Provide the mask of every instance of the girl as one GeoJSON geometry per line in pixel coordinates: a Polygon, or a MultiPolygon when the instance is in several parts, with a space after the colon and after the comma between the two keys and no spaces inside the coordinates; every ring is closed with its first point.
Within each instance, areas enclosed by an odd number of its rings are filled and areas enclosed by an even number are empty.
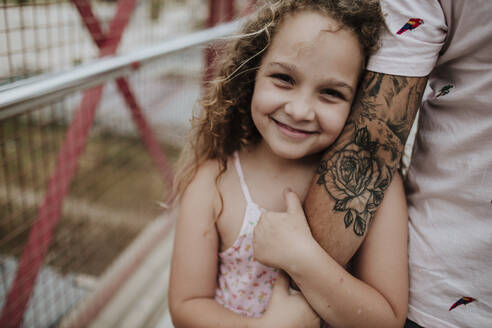
{"type": "Polygon", "coordinates": [[[301,205],[320,159],[320,152],[332,144],[341,131],[348,116],[366,58],[375,48],[382,19],[377,1],[283,0],[262,7],[245,25],[241,35],[225,51],[217,79],[202,99],[203,111],[200,118],[194,121],[189,145],[184,151],[176,185],[180,211],[176,229],[169,295],[171,313],[175,327],[319,327],[319,321],[313,310],[331,326],[375,327],[402,326],[406,315],[407,298],[406,209],[400,178],[393,179],[367,238],[353,262],[353,276],[324,252],[311,235],[301,205]],[[303,294],[289,293],[282,269],[292,277],[303,294]]]}

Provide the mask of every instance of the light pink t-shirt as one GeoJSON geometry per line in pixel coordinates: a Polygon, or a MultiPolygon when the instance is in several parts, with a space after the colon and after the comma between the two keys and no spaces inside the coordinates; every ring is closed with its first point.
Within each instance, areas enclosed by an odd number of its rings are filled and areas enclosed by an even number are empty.
{"type": "Polygon", "coordinates": [[[409,239],[409,261],[410,289],[408,318],[425,327],[482,328],[492,327],[492,0],[382,0],[381,4],[388,28],[383,40],[383,47],[368,63],[368,70],[389,74],[408,76],[429,76],[429,94],[420,111],[419,125],[408,175],[409,239]]]}
{"type": "Polygon", "coordinates": [[[241,188],[247,203],[243,221],[239,236],[231,247],[219,254],[219,266],[218,285],[215,294],[215,300],[229,309],[237,313],[251,317],[260,317],[264,312],[271,296],[272,290],[278,274],[278,270],[264,265],[256,261],[253,254],[253,231],[263,211],[257,204],[252,201],[248,188],[246,184],[237,152],[234,155],[234,162],[240,181],[241,188]]]}

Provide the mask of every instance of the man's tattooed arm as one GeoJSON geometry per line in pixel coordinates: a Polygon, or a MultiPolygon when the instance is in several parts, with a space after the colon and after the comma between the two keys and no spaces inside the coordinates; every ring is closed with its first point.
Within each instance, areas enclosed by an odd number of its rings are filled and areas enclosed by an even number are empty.
{"type": "Polygon", "coordinates": [[[427,81],[427,77],[408,77],[389,75],[367,71],[354,101],[349,119],[340,137],[324,154],[305,202],[305,211],[314,237],[327,252],[340,264],[345,265],[362,243],[375,212],[383,199],[385,191],[399,165],[406,141],[417,111],[420,106],[422,97],[427,81]]]}

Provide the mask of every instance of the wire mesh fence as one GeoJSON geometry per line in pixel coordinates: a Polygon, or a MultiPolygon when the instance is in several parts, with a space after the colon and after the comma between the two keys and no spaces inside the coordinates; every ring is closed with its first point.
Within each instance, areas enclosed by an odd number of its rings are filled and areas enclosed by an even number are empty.
{"type": "MultiPolygon", "coordinates": [[[[98,54],[97,43],[104,43],[106,39],[105,33],[113,21],[123,20],[122,16],[116,16],[118,5],[116,1],[99,1],[89,0],[85,1],[49,0],[0,0],[0,85],[38,74],[63,70],[96,58],[98,54]],[[94,27],[99,24],[100,30],[94,34],[95,43],[87,30],[88,26],[94,27]]],[[[204,28],[208,16],[208,2],[195,0],[150,0],[136,2],[130,21],[118,50],[120,54],[199,29],[204,28]]]]}
{"type": "MultiPolygon", "coordinates": [[[[0,302],[2,327],[52,327],[82,299],[92,292],[98,278],[147,225],[161,213],[160,203],[169,190],[169,179],[166,175],[166,161],[174,162],[185,139],[188,121],[196,107],[206,64],[204,55],[205,46],[196,46],[165,57],[139,69],[126,78],[120,78],[89,90],[80,90],[46,105],[33,107],[17,115],[0,120],[0,302]]],[[[0,95],[17,81],[36,75],[62,71],[106,55],[127,53],[143,47],[206,27],[211,2],[197,0],[151,1],[27,0],[23,1],[1,0],[0,5],[0,95]]],[[[236,14],[250,3],[238,1],[235,5],[236,14]]]]}
{"type": "MultiPolygon", "coordinates": [[[[72,294],[83,296],[85,289],[77,286],[78,276],[97,278],[146,225],[161,212],[157,202],[165,195],[166,185],[136,133],[123,135],[118,131],[114,132],[103,123],[112,116],[106,111],[106,116],[94,125],[90,134],[85,151],[78,161],[78,169],[63,204],[61,215],[53,232],[53,237],[41,267],[50,269],[53,274],[45,273],[38,278],[34,295],[31,299],[29,315],[24,319],[24,325],[29,327],[58,318],[77,299],[66,296],[72,294]]],[[[0,122],[2,164],[0,206],[2,217],[0,224],[0,252],[2,256],[2,292],[7,292],[16,269],[15,263],[21,256],[40,207],[43,203],[50,177],[56,165],[58,153],[63,142],[70,123],[70,112],[65,107],[76,101],[75,96],[41,110],[0,122]]],[[[178,148],[163,143],[163,147],[170,158],[174,158],[178,148]]],[[[62,181],[54,185],[56,197],[61,197],[63,190],[62,181]]],[[[48,211],[57,211],[50,207],[48,211]]],[[[41,229],[49,230],[45,225],[41,229]]],[[[45,236],[43,230],[40,235],[45,236]]]]}
{"type": "MultiPolygon", "coordinates": [[[[114,84],[110,83],[105,89],[83,152],[76,161],[77,169],[63,202],[60,216],[56,223],[50,245],[41,268],[47,268],[58,275],[41,274],[30,302],[30,309],[24,319],[24,325],[28,327],[47,321],[53,321],[70,307],[76,298],[67,298],[65,294],[83,295],[87,291],[76,284],[80,277],[97,279],[148,223],[155,219],[162,211],[159,205],[170,188],[153,162],[128,109],[114,84]],[[64,298],[53,294],[57,290],[64,298]]],[[[70,129],[80,130],[90,119],[90,115],[84,116],[74,125],[74,117],[83,109],[83,93],[77,93],[55,103],[0,122],[0,152],[1,156],[0,189],[0,233],[1,275],[0,306],[5,299],[17,268],[14,263],[22,256],[42,206],[46,206],[50,220],[57,215],[53,203],[63,197],[65,185],[78,150],[85,143],[80,133],[74,139],[66,139],[70,129]],[[64,159],[60,159],[60,152],[64,145],[68,150],[64,159]],[[55,189],[51,196],[56,199],[47,199],[47,191],[50,187],[55,189]]],[[[180,145],[185,137],[187,123],[199,92],[201,77],[201,48],[194,48],[151,65],[129,79],[129,84],[134,86],[134,97],[141,101],[144,114],[149,120],[162,149],[172,163],[177,157],[180,145]],[[197,61],[194,70],[189,64],[189,60],[197,61]]],[[[51,232],[46,226],[41,227],[40,239],[51,232]]]]}

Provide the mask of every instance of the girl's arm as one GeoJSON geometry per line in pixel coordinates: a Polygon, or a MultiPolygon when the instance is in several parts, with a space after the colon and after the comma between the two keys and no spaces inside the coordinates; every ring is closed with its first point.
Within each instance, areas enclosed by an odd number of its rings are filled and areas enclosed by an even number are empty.
{"type": "Polygon", "coordinates": [[[408,294],[407,243],[407,211],[401,178],[396,174],[375,217],[367,237],[353,262],[353,276],[349,273],[321,248],[311,234],[297,196],[293,193],[286,193],[287,213],[265,213],[255,231],[254,249],[256,258],[266,264],[280,267],[289,273],[315,311],[329,324],[333,327],[402,327],[406,318],[408,294]]]}
{"type": "Polygon", "coordinates": [[[170,279],[169,298],[169,305],[173,323],[176,328],[184,327],[314,327],[316,321],[311,319],[311,326],[304,323],[307,317],[318,318],[301,295],[291,296],[287,295],[287,283],[276,285],[271,300],[269,308],[261,319],[250,318],[237,314],[225,308],[214,300],[218,267],[218,260],[219,238],[215,225],[217,196],[214,179],[217,173],[217,165],[213,162],[208,162],[199,169],[196,176],[181,198],[178,218],[176,227],[170,279]],[[288,318],[276,314],[283,313],[287,306],[288,318]]]}
{"type": "MultiPolygon", "coordinates": [[[[213,177],[215,170],[211,162],[203,165],[180,199],[178,219],[176,224],[174,244],[171,266],[169,297],[169,304],[172,320],[175,327],[220,327],[221,322],[226,326],[239,323],[240,317],[214,301],[215,283],[217,268],[218,237],[214,222],[215,213],[214,206],[215,198],[213,177]]],[[[245,322],[244,327],[248,327],[249,323],[245,322]]]]}

